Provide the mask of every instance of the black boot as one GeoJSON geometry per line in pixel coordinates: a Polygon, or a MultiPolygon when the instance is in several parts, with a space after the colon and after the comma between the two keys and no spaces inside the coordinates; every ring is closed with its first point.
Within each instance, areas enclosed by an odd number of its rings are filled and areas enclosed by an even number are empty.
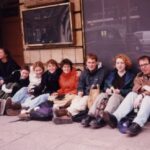
{"type": "Polygon", "coordinates": [[[116,128],[118,123],[117,118],[113,115],[108,112],[103,112],[103,118],[106,123],[112,128],[116,128]]]}
{"type": "Polygon", "coordinates": [[[91,128],[95,129],[104,127],[106,124],[106,122],[100,117],[99,117],[95,119],[90,122],[90,124],[91,128]]]}
{"type": "Polygon", "coordinates": [[[81,123],[83,127],[88,127],[89,126],[91,121],[96,118],[92,117],[94,116],[87,115],[87,117],[83,119],[82,119],[81,123]]]}
{"type": "Polygon", "coordinates": [[[135,136],[141,132],[142,128],[140,125],[134,122],[129,126],[127,133],[129,136],[135,136]]]}

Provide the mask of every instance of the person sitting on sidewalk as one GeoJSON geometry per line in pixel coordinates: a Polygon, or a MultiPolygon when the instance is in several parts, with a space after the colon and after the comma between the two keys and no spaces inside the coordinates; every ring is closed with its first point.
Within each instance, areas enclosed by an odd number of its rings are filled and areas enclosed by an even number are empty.
{"type": "MultiPolygon", "coordinates": [[[[77,93],[78,76],[76,71],[74,67],[73,68],[73,63],[68,59],[63,59],[60,64],[60,66],[62,70],[62,72],[59,78],[58,77],[59,89],[56,90],[49,94],[45,94],[41,95],[33,100],[32,101],[28,106],[29,106],[29,109],[25,110],[27,111],[24,111],[19,115],[20,119],[25,120],[30,117],[30,114],[34,108],[36,112],[36,108],[41,104],[47,101],[48,100],[53,103],[54,103],[54,107],[60,108],[58,107],[64,107],[70,105],[72,99],[77,93]]],[[[55,122],[56,121],[57,123],[57,118],[54,117],[53,121],[55,122]]],[[[55,84],[51,82],[51,86],[55,86],[55,84]]]]}
{"type": "Polygon", "coordinates": [[[19,70],[15,70],[17,71],[12,72],[10,76],[4,79],[4,82],[0,91],[0,98],[6,99],[10,96],[13,96],[17,91],[23,87],[28,86],[29,82],[29,73],[30,71],[28,66],[24,66],[19,70]]]}
{"type": "MultiPolygon", "coordinates": [[[[88,54],[86,57],[86,66],[85,70],[81,73],[81,75],[79,79],[78,90],[78,95],[72,100],[71,104],[68,108],[62,109],[54,110],[54,114],[57,116],[62,116],[69,115],[71,118],[77,115],[82,111],[86,110],[87,106],[87,102],[89,97],[89,93],[92,86],[94,85],[98,85],[100,90],[104,77],[104,71],[103,67],[99,66],[98,65],[98,59],[96,55],[94,54],[88,54]]],[[[58,118],[57,123],[60,124],[66,123],[65,119],[61,118],[58,118]]]]}
{"type": "Polygon", "coordinates": [[[123,118],[130,112],[135,108],[138,108],[137,116],[134,119],[128,129],[126,133],[130,136],[134,136],[140,133],[142,129],[142,128],[147,121],[150,115],[150,57],[148,56],[141,56],[138,60],[139,65],[141,72],[137,74],[137,75],[134,81],[134,85],[132,90],[133,91],[128,94],[120,105],[114,113],[112,114],[108,112],[104,112],[103,114],[103,118],[107,123],[110,127],[115,128],[117,127],[119,121],[123,118]]]}
{"type": "Polygon", "coordinates": [[[38,61],[33,64],[33,72],[30,72],[29,78],[30,82],[28,86],[22,88],[18,91],[16,92],[12,98],[11,97],[7,99],[6,110],[7,108],[6,113],[9,115],[17,115],[21,108],[21,105],[27,101],[29,99],[31,99],[38,95],[37,94],[35,90],[36,88],[41,82],[42,75],[44,71],[44,66],[42,62],[38,61]]]}
{"type": "Polygon", "coordinates": [[[3,115],[5,110],[5,106],[7,102],[7,98],[13,96],[17,91],[23,87],[28,86],[29,82],[29,68],[28,66],[24,66],[19,70],[15,70],[17,71],[12,72],[10,76],[4,79],[4,82],[0,91],[0,102],[1,106],[0,110],[0,114],[3,115]]]}
{"type": "Polygon", "coordinates": [[[134,75],[130,70],[132,64],[130,59],[129,58],[129,57],[124,54],[117,54],[114,59],[115,65],[115,69],[112,71],[110,73],[104,82],[104,89],[105,93],[100,93],[100,94],[95,100],[92,106],[89,110],[88,114],[86,118],[82,120],[81,124],[85,127],[91,126],[93,128],[99,128],[104,126],[105,124],[104,120],[101,118],[101,114],[103,111],[107,111],[110,113],[114,112],[120,104],[125,96],[132,90],[134,75]],[[107,107],[105,108],[101,108],[102,106],[102,102],[105,103],[102,101],[107,101],[104,107],[107,107]]]}

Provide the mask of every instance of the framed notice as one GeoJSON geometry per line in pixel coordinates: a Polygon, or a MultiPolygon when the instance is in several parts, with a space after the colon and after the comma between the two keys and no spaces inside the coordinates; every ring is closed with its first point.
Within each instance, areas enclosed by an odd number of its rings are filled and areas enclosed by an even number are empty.
{"type": "Polygon", "coordinates": [[[72,22],[71,7],[71,3],[67,2],[68,3],[63,3],[52,5],[41,7],[32,8],[24,11],[22,11],[23,23],[24,38],[24,42],[26,46],[34,46],[53,45],[68,45],[73,44],[73,35],[72,22]]]}

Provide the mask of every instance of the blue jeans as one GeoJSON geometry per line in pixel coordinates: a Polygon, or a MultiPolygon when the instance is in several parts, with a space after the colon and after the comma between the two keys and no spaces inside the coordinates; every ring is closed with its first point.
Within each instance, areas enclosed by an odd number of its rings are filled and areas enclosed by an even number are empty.
{"type": "Polygon", "coordinates": [[[25,87],[21,88],[19,91],[18,90],[12,98],[12,102],[15,103],[20,103],[20,104],[24,103],[26,99],[31,97],[32,95],[31,96],[28,92],[28,87],[25,87]]]}
{"type": "MultiPolygon", "coordinates": [[[[133,107],[134,101],[137,98],[138,94],[134,92],[130,92],[125,98],[121,104],[120,104],[118,108],[113,114],[117,119],[119,121],[124,117],[130,112],[133,110],[134,106],[133,107]]],[[[133,121],[134,122],[141,126],[142,128],[147,121],[150,115],[150,96],[146,95],[148,96],[146,96],[143,98],[138,112],[137,115],[133,121]]]]}
{"type": "Polygon", "coordinates": [[[25,106],[30,108],[28,109],[31,110],[38,106],[42,103],[48,100],[49,94],[50,93],[45,93],[47,94],[43,94],[31,100],[27,99],[29,100],[26,102],[25,101],[25,106]]]}

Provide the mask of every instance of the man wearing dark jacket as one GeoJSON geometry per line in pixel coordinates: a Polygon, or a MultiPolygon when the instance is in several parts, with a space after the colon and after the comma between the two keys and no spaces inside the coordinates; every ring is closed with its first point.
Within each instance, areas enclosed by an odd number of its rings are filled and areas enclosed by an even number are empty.
{"type": "Polygon", "coordinates": [[[88,54],[86,58],[86,66],[85,70],[81,73],[81,75],[79,79],[78,88],[78,96],[73,100],[71,105],[67,109],[69,113],[73,116],[78,114],[81,111],[86,109],[87,105],[88,97],[90,90],[90,89],[92,86],[93,85],[98,85],[100,90],[102,85],[104,77],[104,70],[102,66],[98,63],[98,59],[96,55],[92,54],[88,54]]]}
{"type": "Polygon", "coordinates": [[[23,87],[28,86],[29,82],[29,68],[28,66],[24,66],[20,69],[22,70],[17,70],[13,72],[12,72],[10,76],[4,79],[4,84],[2,85],[2,89],[0,91],[0,98],[6,99],[9,96],[13,96],[17,91],[23,87]]]}

